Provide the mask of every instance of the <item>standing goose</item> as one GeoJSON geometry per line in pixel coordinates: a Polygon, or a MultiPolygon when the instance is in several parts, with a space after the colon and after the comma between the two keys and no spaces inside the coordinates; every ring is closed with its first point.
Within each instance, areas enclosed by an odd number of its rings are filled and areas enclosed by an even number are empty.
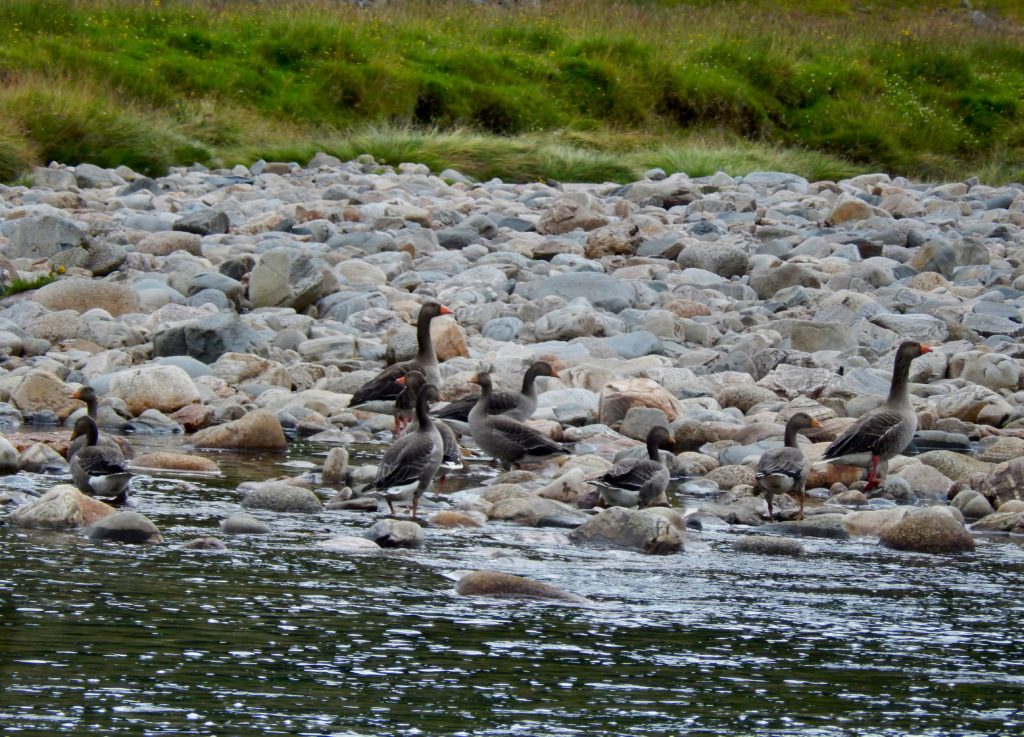
{"type": "Polygon", "coordinates": [[[99,435],[96,423],[89,416],[83,416],[76,421],[72,434],[72,442],[79,437],[86,438],[86,445],[70,457],[70,471],[76,487],[84,493],[94,496],[106,498],[116,503],[125,502],[127,495],[128,487],[132,474],[128,472],[126,462],[119,449],[106,445],[98,444],[99,435]]]}
{"type": "Polygon", "coordinates": [[[670,475],[668,469],[662,461],[659,448],[674,443],[674,439],[664,426],[655,426],[649,432],[646,439],[648,458],[627,458],[611,467],[600,479],[605,485],[598,490],[602,500],[609,506],[636,507],[645,508],[666,491],[670,475]]]}
{"type": "Polygon", "coordinates": [[[896,354],[890,391],[887,400],[878,408],[864,415],[826,449],[822,457],[823,461],[843,465],[861,466],[869,470],[865,492],[878,487],[888,468],[888,461],[903,451],[912,439],[917,427],[917,417],[910,400],[908,385],[909,370],[912,360],[934,349],[915,341],[905,341],[899,347],[896,354]],[[879,467],[883,472],[879,477],[879,467]]]}
{"type": "Polygon", "coordinates": [[[402,387],[397,383],[397,379],[413,370],[418,370],[425,376],[428,382],[436,386],[441,386],[440,370],[430,334],[430,323],[436,317],[443,314],[452,314],[451,310],[435,302],[426,302],[420,309],[417,320],[417,334],[418,352],[414,359],[393,364],[383,370],[375,377],[357,390],[350,401],[350,406],[355,406],[375,400],[393,400],[400,394],[402,387]]]}
{"type": "Polygon", "coordinates": [[[439,432],[429,416],[429,402],[437,399],[438,393],[436,386],[428,383],[420,390],[416,404],[417,429],[396,440],[386,451],[379,466],[373,486],[376,490],[373,495],[384,497],[392,514],[394,514],[394,501],[412,501],[412,519],[416,518],[418,500],[430,484],[442,463],[443,453],[443,442],[439,432]]]}
{"type": "MultiPolygon", "coordinates": [[[[487,413],[493,415],[504,414],[522,422],[529,420],[537,406],[536,379],[541,376],[558,377],[557,371],[546,361],[535,361],[527,370],[523,378],[521,392],[492,392],[487,408],[487,413]]],[[[436,418],[448,421],[468,422],[469,414],[477,402],[478,397],[470,395],[456,400],[434,414],[436,418]]]]}
{"type": "Polygon", "coordinates": [[[469,429],[478,446],[497,460],[508,471],[513,465],[541,462],[554,456],[569,453],[568,449],[543,435],[532,428],[506,415],[490,415],[486,409],[493,390],[489,373],[480,371],[471,381],[481,386],[481,393],[468,418],[469,429]]]}
{"type": "MultiPolygon", "coordinates": [[[[395,436],[400,438],[408,431],[415,431],[419,425],[414,419],[414,412],[407,414],[406,405],[410,405],[415,409],[417,398],[426,382],[422,373],[418,371],[412,371],[397,381],[403,386],[403,391],[396,400],[396,427],[401,417],[403,421],[400,429],[396,429],[395,436]]],[[[441,468],[445,470],[457,470],[463,468],[461,452],[454,432],[446,424],[439,422],[433,422],[441,437],[443,445],[443,455],[441,468]]],[[[439,483],[444,481],[445,476],[442,472],[439,483]]]]}
{"type": "Polygon", "coordinates": [[[802,429],[820,427],[819,422],[804,412],[798,412],[791,417],[785,426],[784,446],[767,451],[760,457],[755,476],[759,494],[763,492],[767,501],[769,521],[773,521],[773,496],[795,491],[799,497],[799,519],[804,519],[804,493],[808,470],[808,464],[797,443],[797,433],[802,429]]]}
{"type": "MultiPolygon", "coordinates": [[[[71,396],[85,403],[87,416],[98,424],[98,399],[95,388],[85,385],[74,392],[71,396]]],[[[115,451],[119,452],[126,458],[134,458],[134,450],[129,442],[123,438],[119,441],[106,433],[99,433],[97,444],[102,447],[112,447],[115,451]]],[[[69,444],[66,456],[69,460],[79,451],[87,445],[87,437],[83,434],[74,438],[69,444]]]]}

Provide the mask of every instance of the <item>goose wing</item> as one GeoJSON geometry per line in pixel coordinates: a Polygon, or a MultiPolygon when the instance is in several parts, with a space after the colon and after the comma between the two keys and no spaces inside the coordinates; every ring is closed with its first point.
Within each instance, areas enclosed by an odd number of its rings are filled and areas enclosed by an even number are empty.
{"type": "Polygon", "coordinates": [[[98,446],[87,446],[76,453],[73,457],[74,462],[89,476],[102,476],[123,473],[127,472],[127,465],[123,455],[106,447],[98,446]]]}
{"type": "Polygon", "coordinates": [[[647,484],[663,468],[662,464],[653,461],[649,459],[625,459],[612,467],[600,478],[603,482],[626,489],[638,490],[647,484]]]}
{"type": "Polygon", "coordinates": [[[523,456],[540,456],[560,454],[568,452],[566,448],[528,426],[512,418],[501,415],[487,417],[488,423],[495,433],[501,436],[504,441],[517,450],[522,451],[523,456]]]}
{"type": "Polygon", "coordinates": [[[859,453],[868,453],[877,454],[886,450],[901,435],[901,427],[906,421],[905,415],[896,409],[884,406],[863,416],[842,435],[826,448],[822,458],[826,460],[859,453]]]}
{"type": "Polygon", "coordinates": [[[405,485],[418,481],[431,463],[434,455],[434,437],[432,433],[415,432],[404,436],[390,446],[380,463],[374,485],[378,489],[405,485]]]}
{"type": "Polygon", "coordinates": [[[361,387],[354,393],[350,402],[350,406],[355,406],[377,400],[395,400],[403,390],[403,386],[397,383],[398,379],[403,377],[413,370],[422,370],[412,362],[407,361],[393,364],[383,370],[376,376],[361,387]]]}
{"type": "Polygon", "coordinates": [[[770,450],[761,455],[755,474],[757,479],[769,476],[780,475],[791,477],[795,482],[806,475],[807,465],[802,452],[795,448],[783,447],[770,450]]]}

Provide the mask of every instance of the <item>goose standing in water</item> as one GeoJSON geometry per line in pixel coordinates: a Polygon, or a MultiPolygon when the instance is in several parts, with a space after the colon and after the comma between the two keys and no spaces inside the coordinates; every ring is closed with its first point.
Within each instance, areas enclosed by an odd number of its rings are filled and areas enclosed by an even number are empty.
{"type": "Polygon", "coordinates": [[[417,320],[417,335],[418,351],[414,359],[393,364],[385,369],[355,392],[350,402],[352,407],[376,400],[394,400],[402,391],[401,385],[397,383],[397,379],[414,370],[420,371],[429,383],[437,386],[441,386],[441,380],[439,366],[430,334],[430,323],[436,317],[443,314],[452,314],[452,311],[436,302],[426,302],[420,309],[417,320]]]}
{"type": "Polygon", "coordinates": [[[797,433],[801,430],[821,426],[816,420],[804,412],[798,412],[791,417],[785,426],[784,446],[767,451],[760,458],[755,475],[758,492],[764,493],[767,503],[769,521],[773,521],[773,496],[792,492],[798,494],[800,507],[798,519],[804,519],[804,493],[808,470],[808,464],[797,443],[797,433]]]}
{"type": "MultiPolygon", "coordinates": [[[[557,371],[546,361],[534,361],[524,375],[521,392],[492,392],[487,408],[488,413],[493,415],[504,414],[522,422],[529,420],[537,406],[536,379],[541,376],[558,377],[557,371]]],[[[470,413],[477,402],[479,396],[467,396],[452,402],[433,414],[437,419],[467,423],[470,413]]]]}
{"type": "Polygon", "coordinates": [[[568,449],[543,435],[532,428],[507,415],[489,415],[487,408],[492,392],[490,373],[480,372],[471,380],[481,386],[481,393],[468,418],[469,429],[474,440],[481,449],[499,461],[506,470],[517,464],[542,462],[555,456],[570,453],[568,449]]]}
{"type": "Polygon", "coordinates": [[[915,341],[906,341],[899,346],[895,359],[890,391],[887,400],[879,407],[865,414],[825,450],[822,460],[833,464],[859,466],[869,469],[865,492],[877,488],[885,477],[890,459],[901,453],[912,440],[917,427],[917,417],[910,400],[908,384],[910,366],[913,359],[930,352],[932,348],[915,341]]]}
{"type": "Polygon", "coordinates": [[[599,488],[601,499],[609,506],[616,506],[645,508],[666,491],[670,476],[668,469],[662,461],[659,448],[676,442],[664,426],[655,426],[649,432],[646,439],[648,458],[627,458],[611,467],[600,479],[604,485],[599,488]]]}
{"type": "Polygon", "coordinates": [[[99,435],[96,423],[88,415],[80,418],[75,423],[72,434],[72,442],[81,437],[86,439],[85,446],[70,456],[70,471],[76,487],[84,493],[106,499],[114,503],[121,503],[126,500],[129,483],[132,476],[123,455],[118,448],[107,445],[98,444],[99,435]]]}
{"type": "MultiPolygon", "coordinates": [[[[397,381],[403,385],[403,391],[396,400],[396,426],[401,416],[403,422],[400,430],[396,430],[395,437],[402,437],[408,432],[415,431],[419,424],[414,420],[415,412],[407,412],[406,405],[411,406],[415,409],[418,396],[426,382],[423,374],[418,371],[412,371],[397,381]]],[[[445,479],[446,475],[443,471],[463,469],[461,452],[454,431],[444,423],[434,421],[434,425],[441,436],[443,445],[442,474],[438,479],[439,486],[445,479]]]]}
{"type": "Polygon", "coordinates": [[[429,402],[438,399],[437,387],[427,383],[419,392],[416,403],[417,428],[398,439],[387,449],[380,463],[373,486],[376,491],[371,494],[385,499],[392,514],[394,514],[394,502],[412,500],[411,516],[416,519],[418,501],[430,484],[441,465],[443,457],[443,441],[439,432],[429,415],[429,402]]]}
{"type": "MultiPolygon", "coordinates": [[[[94,388],[85,384],[70,396],[85,402],[87,415],[98,425],[98,397],[94,388]]],[[[112,447],[115,451],[119,452],[126,458],[134,458],[134,450],[130,443],[125,438],[117,439],[105,433],[100,432],[97,444],[103,447],[112,447]]],[[[83,434],[74,438],[69,444],[66,456],[70,460],[75,453],[87,446],[87,437],[83,434]]]]}

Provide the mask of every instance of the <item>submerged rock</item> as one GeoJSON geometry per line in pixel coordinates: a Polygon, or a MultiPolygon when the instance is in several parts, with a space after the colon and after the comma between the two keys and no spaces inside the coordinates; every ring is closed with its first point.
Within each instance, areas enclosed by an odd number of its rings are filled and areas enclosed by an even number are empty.
{"type": "Polygon", "coordinates": [[[939,554],[944,553],[959,553],[973,551],[976,547],[974,539],[959,521],[950,515],[942,508],[925,508],[913,512],[895,524],[882,531],[880,541],[883,546],[898,550],[939,554]]]}
{"type": "Polygon", "coordinates": [[[422,527],[416,522],[408,520],[382,519],[375,523],[364,535],[366,539],[372,541],[381,547],[388,548],[417,548],[422,546],[425,539],[422,527]]]}
{"type": "Polygon", "coordinates": [[[122,511],[102,518],[87,528],[86,533],[91,540],[105,540],[135,544],[144,543],[159,543],[164,540],[158,529],[153,522],[143,515],[132,511],[122,511]]]}
{"type": "Polygon", "coordinates": [[[764,555],[773,555],[798,557],[804,555],[806,551],[803,545],[800,541],[788,538],[763,535],[745,535],[736,541],[733,546],[736,551],[764,555]]]}
{"type": "Polygon", "coordinates": [[[628,548],[651,554],[666,555],[681,551],[684,546],[684,537],[682,532],[665,518],[649,510],[631,510],[620,507],[612,507],[591,518],[570,533],[570,538],[577,542],[605,546],[628,548]]]}
{"type": "Polygon", "coordinates": [[[84,494],[73,486],[63,484],[54,487],[36,500],[17,508],[9,517],[10,521],[19,527],[35,529],[54,530],[68,530],[94,524],[104,517],[115,514],[116,510],[105,503],[84,494]]]}
{"type": "Polygon", "coordinates": [[[493,571],[476,571],[464,575],[456,584],[456,592],[462,596],[477,596],[542,599],[584,604],[592,603],[589,599],[566,591],[553,585],[510,574],[493,571]]]}
{"type": "Polygon", "coordinates": [[[323,505],[317,496],[311,490],[281,482],[268,482],[260,485],[250,491],[242,500],[242,507],[249,509],[263,509],[276,512],[293,513],[316,513],[322,511],[323,505]]]}

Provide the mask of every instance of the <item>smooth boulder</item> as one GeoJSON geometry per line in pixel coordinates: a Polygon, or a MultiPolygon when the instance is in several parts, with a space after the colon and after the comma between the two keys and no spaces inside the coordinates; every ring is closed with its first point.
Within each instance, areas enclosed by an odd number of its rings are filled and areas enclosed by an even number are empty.
{"type": "Polygon", "coordinates": [[[463,576],[456,584],[455,591],[462,596],[477,596],[538,599],[560,601],[582,604],[591,603],[589,599],[564,590],[552,585],[515,575],[493,571],[474,571],[463,576]]]}
{"type": "Polygon", "coordinates": [[[941,508],[926,508],[915,511],[881,532],[880,542],[883,546],[897,550],[937,554],[970,552],[975,549],[975,540],[960,522],[941,508]]]}
{"type": "Polygon", "coordinates": [[[662,555],[671,554],[681,551],[684,546],[684,537],[682,532],[665,518],[648,510],[631,510],[620,507],[612,507],[591,518],[570,533],[570,538],[576,542],[638,550],[645,553],[662,555]]]}

